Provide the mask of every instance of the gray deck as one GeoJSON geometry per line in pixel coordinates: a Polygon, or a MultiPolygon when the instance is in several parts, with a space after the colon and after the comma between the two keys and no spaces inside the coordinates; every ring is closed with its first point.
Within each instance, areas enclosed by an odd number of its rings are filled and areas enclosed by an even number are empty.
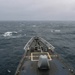
{"type": "MultiPolygon", "coordinates": [[[[37,40],[38,41],[34,40],[33,41],[29,47],[30,50],[27,51],[26,55],[24,55],[24,57],[20,63],[16,73],[15,75],[75,75],[75,73],[70,71],[71,70],[67,67],[66,66],[66,65],[64,65],[64,63],[60,63],[62,62],[59,58],[55,56],[56,57],[52,57],[52,60],[49,61],[50,65],[50,69],[46,70],[42,70],[38,69],[38,61],[32,61],[31,58],[31,56],[32,58],[31,53],[35,52],[39,52],[36,50],[35,49],[36,45],[38,49],[39,48],[42,47],[43,49],[42,50],[43,52],[47,52],[51,55],[55,55],[56,54],[51,51],[47,49],[49,48],[43,43],[41,42],[43,41],[37,40]],[[35,50],[31,51],[31,49],[32,48],[35,50]],[[17,72],[18,72],[18,73],[17,74],[17,72]]],[[[36,56],[37,56],[37,54],[33,54],[36,56]]],[[[37,59],[37,58],[38,57],[34,58],[37,59]]],[[[68,64],[66,62],[65,64],[68,64]]],[[[39,55],[38,54],[38,56],[39,56],[39,55]]]]}
{"type": "Polygon", "coordinates": [[[65,66],[61,63],[59,62],[61,61],[59,61],[55,59],[55,60],[50,61],[50,69],[48,70],[39,70],[37,66],[37,61],[34,62],[29,60],[30,61],[25,61],[23,65],[22,69],[20,73],[20,75],[72,75],[72,72],[71,74],[67,68],[65,68],[65,66]]]}

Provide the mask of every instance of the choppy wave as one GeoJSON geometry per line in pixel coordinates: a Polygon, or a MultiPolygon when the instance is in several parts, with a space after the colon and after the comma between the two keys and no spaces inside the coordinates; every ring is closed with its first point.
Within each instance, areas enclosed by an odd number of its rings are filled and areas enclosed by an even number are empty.
{"type": "MultiPolygon", "coordinates": [[[[7,31],[9,32],[4,32],[6,33],[2,34],[3,37],[8,38],[19,38],[23,36],[23,35],[18,33],[19,32],[13,31],[7,31]]],[[[24,35],[25,37],[26,35],[27,34],[24,35]]]]}
{"type": "Polygon", "coordinates": [[[27,42],[32,36],[37,36],[37,35],[42,37],[48,41],[54,46],[55,46],[55,51],[59,54],[65,59],[67,59],[65,60],[69,62],[67,63],[73,64],[71,65],[75,68],[75,43],[74,39],[75,41],[75,22],[70,22],[72,23],[68,22],[25,22],[21,21],[23,22],[0,22],[0,26],[1,24],[0,29],[0,60],[1,58],[0,65],[0,75],[14,75],[15,72],[18,64],[22,56],[22,55],[24,52],[23,48],[24,46],[27,42]],[[13,39],[14,38],[16,39],[13,39]],[[9,39],[11,40],[8,40],[9,39]]]}
{"type": "Polygon", "coordinates": [[[60,32],[60,30],[55,30],[55,32],[60,32]]]}
{"type": "Polygon", "coordinates": [[[36,25],[31,26],[34,27],[36,27],[36,25]]]}
{"type": "Polygon", "coordinates": [[[11,32],[11,31],[7,32],[6,32],[2,35],[5,37],[9,37],[13,35],[13,34],[17,34],[17,32],[15,31],[11,32]]]}
{"type": "Polygon", "coordinates": [[[62,31],[60,30],[59,30],[51,29],[51,32],[55,32],[58,33],[62,31]]]}

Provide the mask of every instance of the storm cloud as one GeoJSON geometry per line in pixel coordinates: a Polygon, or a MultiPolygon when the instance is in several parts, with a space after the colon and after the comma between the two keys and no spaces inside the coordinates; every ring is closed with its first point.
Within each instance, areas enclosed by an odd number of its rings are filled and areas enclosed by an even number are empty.
{"type": "Polygon", "coordinates": [[[0,20],[75,20],[75,0],[0,0],[0,20]]]}

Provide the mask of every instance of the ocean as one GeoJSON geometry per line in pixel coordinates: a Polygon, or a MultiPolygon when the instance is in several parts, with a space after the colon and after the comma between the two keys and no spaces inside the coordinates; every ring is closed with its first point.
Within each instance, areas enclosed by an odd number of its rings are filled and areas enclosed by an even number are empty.
{"type": "Polygon", "coordinates": [[[55,47],[55,52],[56,52],[62,56],[60,57],[63,57],[67,62],[68,63],[75,68],[75,21],[0,21],[0,75],[14,75],[20,60],[21,60],[22,57],[24,53],[24,47],[27,42],[28,42],[31,37],[35,36],[39,36],[45,39],[55,47]]]}

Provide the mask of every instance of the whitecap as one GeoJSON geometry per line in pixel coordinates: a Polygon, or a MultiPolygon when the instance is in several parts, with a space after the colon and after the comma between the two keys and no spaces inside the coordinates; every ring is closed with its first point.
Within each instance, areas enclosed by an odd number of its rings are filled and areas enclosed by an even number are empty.
{"type": "Polygon", "coordinates": [[[52,32],[54,32],[52,28],[51,31],[52,32]]]}
{"type": "Polygon", "coordinates": [[[8,70],[6,70],[10,73],[12,71],[8,70]]]}
{"type": "Polygon", "coordinates": [[[18,33],[19,32],[13,31],[10,31],[6,32],[2,35],[5,37],[10,37],[18,33]]]}
{"type": "Polygon", "coordinates": [[[53,32],[56,33],[54,32],[58,33],[62,30],[58,30],[52,29],[50,30],[53,34],[53,32]]]}
{"type": "Polygon", "coordinates": [[[34,27],[36,27],[36,25],[31,26],[34,27]]]}
{"type": "Polygon", "coordinates": [[[6,37],[9,36],[7,37],[12,36],[12,32],[6,32],[2,35],[5,37],[6,37]]]}
{"type": "Polygon", "coordinates": [[[2,34],[3,37],[7,39],[14,38],[20,38],[28,35],[24,34],[22,34],[18,32],[14,31],[7,31],[9,32],[4,32],[6,33],[2,34]]]}
{"type": "Polygon", "coordinates": [[[58,33],[61,31],[59,30],[53,30],[58,33]]]}

